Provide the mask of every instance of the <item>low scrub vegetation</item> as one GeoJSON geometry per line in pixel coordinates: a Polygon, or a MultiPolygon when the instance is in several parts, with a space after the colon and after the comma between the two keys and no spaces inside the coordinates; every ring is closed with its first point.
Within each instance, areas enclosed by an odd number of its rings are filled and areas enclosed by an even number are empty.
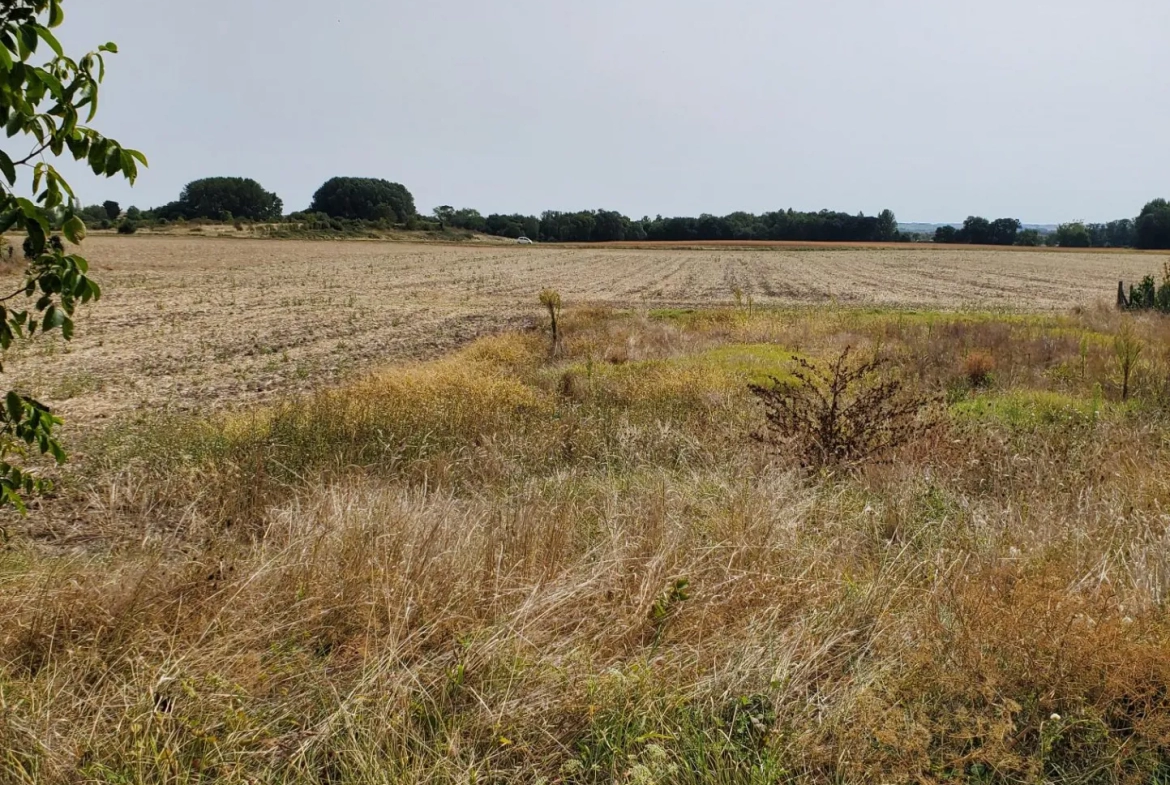
{"type": "Polygon", "coordinates": [[[1151,310],[1163,313],[1170,313],[1170,262],[1163,265],[1162,279],[1160,283],[1151,275],[1145,276],[1139,284],[1130,286],[1127,296],[1124,291],[1124,284],[1119,286],[1118,306],[1122,309],[1139,310],[1151,310]]]}
{"type": "Polygon", "coordinates": [[[802,358],[795,358],[789,381],[782,381],[773,377],[768,385],[750,384],[749,389],[762,403],[767,417],[767,432],[757,438],[782,452],[794,456],[804,467],[819,469],[841,466],[854,467],[876,460],[925,435],[933,424],[927,413],[932,398],[928,395],[908,393],[898,378],[880,375],[888,361],[879,355],[855,361],[851,358],[851,347],[847,346],[837,359],[822,367],[802,358]]]}
{"type": "MultiPolygon", "coordinates": [[[[404,365],[247,414],[130,419],[77,445],[86,478],[64,476],[42,513],[5,521],[0,581],[0,777],[2,782],[643,782],[1161,782],[1170,776],[1170,672],[1165,510],[1170,501],[1170,324],[1105,308],[1062,317],[829,309],[664,311],[653,315],[566,308],[558,317],[560,352],[550,357],[547,325],[479,340],[437,361],[404,365]],[[866,414],[834,425],[841,440],[862,439],[870,423],[907,422],[907,437],[849,453],[836,472],[808,472],[806,449],[771,449],[751,438],[770,423],[750,385],[799,397],[840,387],[840,411],[866,414]],[[1118,339],[1142,342],[1124,381],[1115,349],[1118,339]],[[979,354],[994,358],[994,385],[973,379],[979,354]],[[85,519],[85,537],[67,536],[73,515],[85,519]]],[[[809,436],[822,421],[814,406],[809,417],[772,419],[783,438],[809,436]]]]}

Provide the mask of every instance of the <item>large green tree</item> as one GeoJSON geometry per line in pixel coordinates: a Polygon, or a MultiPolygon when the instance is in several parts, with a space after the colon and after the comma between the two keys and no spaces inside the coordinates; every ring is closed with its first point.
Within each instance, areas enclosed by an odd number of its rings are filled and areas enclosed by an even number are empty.
{"type": "Polygon", "coordinates": [[[328,181],[315,193],[310,211],[326,213],[330,217],[371,221],[382,220],[403,223],[417,216],[413,196],[403,185],[376,178],[336,177],[328,181]]]}
{"type": "Polygon", "coordinates": [[[187,184],[181,192],[179,200],[156,210],[157,216],[173,220],[181,217],[189,219],[203,218],[212,220],[245,219],[259,221],[270,221],[282,218],[283,202],[275,193],[267,192],[255,179],[236,177],[211,177],[193,181],[187,184]]]}
{"type": "Polygon", "coordinates": [[[895,215],[890,209],[884,209],[877,217],[877,239],[886,242],[891,242],[896,240],[898,235],[898,223],[895,215]]]}
{"type": "Polygon", "coordinates": [[[933,240],[934,243],[952,244],[960,242],[959,235],[959,231],[956,227],[949,225],[944,225],[936,228],[933,240]]]}
{"type": "Polygon", "coordinates": [[[439,223],[441,231],[452,225],[456,212],[454,207],[449,205],[443,205],[434,208],[433,212],[439,223]]]}
{"type": "Polygon", "coordinates": [[[1160,198],[1152,201],[1145,206],[1134,224],[1135,246],[1144,249],[1170,249],[1170,202],[1160,198]]]}
{"type": "Polygon", "coordinates": [[[1060,247],[1071,248],[1087,248],[1092,246],[1092,236],[1083,222],[1071,222],[1059,225],[1056,231],[1056,242],[1060,247]]]}
{"type": "Polygon", "coordinates": [[[1018,219],[1010,218],[1000,218],[991,223],[990,243],[997,245],[1015,245],[1022,224],[1018,219]]]}
{"type": "Polygon", "coordinates": [[[992,230],[991,222],[981,216],[969,216],[965,221],[957,236],[959,242],[975,244],[991,244],[992,230]]]}
{"type": "MultiPolygon", "coordinates": [[[[86,163],[97,176],[122,176],[133,182],[146,159],[140,152],[125,148],[89,126],[98,109],[99,87],[105,73],[105,55],[118,51],[110,42],[76,60],[68,57],[52,31],[64,22],[62,0],[1,0],[0,5],[0,121],[9,137],[0,153],[0,232],[21,231],[28,233],[26,246],[29,260],[22,285],[9,293],[0,293],[0,349],[8,350],[15,342],[42,332],[58,331],[66,341],[73,337],[75,308],[100,297],[101,289],[88,275],[88,262],[78,254],[68,252],[63,242],[51,242],[51,228],[59,219],[65,237],[76,246],[85,238],[85,224],[74,212],[74,191],[50,161],[63,155],[86,163]]],[[[40,454],[60,462],[66,460],[55,429],[62,422],[47,406],[18,391],[8,391],[0,408],[0,505],[24,508],[24,498],[45,489],[48,483],[34,470],[40,454]]]]}

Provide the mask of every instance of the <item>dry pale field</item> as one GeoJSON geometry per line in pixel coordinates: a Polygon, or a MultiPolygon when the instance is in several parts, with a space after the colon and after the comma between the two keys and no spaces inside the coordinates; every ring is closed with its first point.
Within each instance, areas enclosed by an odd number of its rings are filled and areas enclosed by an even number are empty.
{"type": "Polygon", "coordinates": [[[244,404],[325,384],[384,360],[434,356],[476,336],[536,318],[536,293],[547,286],[559,290],[568,304],[599,303],[646,308],[730,304],[737,286],[760,304],[823,303],[1058,310],[1112,298],[1118,278],[1134,280],[1160,269],[1161,256],[1124,253],[1104,254],[912,247],[828,250],[715,248],[709,250],[421,245],[369,241],[323,242],[139,236],[131,238],[96,236],[83,249],[106,293],[101,302],[83,313],[75,342],[37,341],[13,357],[8,370],[19,386],[51,403],[72,420],[93,421],[132,410],[191,409],[244,404]]]}

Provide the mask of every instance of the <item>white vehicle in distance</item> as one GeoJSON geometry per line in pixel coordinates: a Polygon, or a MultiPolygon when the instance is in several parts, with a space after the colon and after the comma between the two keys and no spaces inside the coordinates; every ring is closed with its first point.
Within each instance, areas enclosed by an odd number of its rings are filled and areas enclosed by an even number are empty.
{"type": "Polygon", "coordinates": [[[534,244],[534,241],[529,238],[525,236],[520,236],[522,237],[517,238],[516,243],[521,244],[534,244]]]}

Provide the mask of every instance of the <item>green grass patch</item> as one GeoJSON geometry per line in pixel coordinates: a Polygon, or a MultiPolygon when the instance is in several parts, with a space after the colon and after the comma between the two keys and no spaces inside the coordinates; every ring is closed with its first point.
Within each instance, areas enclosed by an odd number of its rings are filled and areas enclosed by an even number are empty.
{"type": "Polygon", "coordinates": [[[764,384],[774,377],[783,381],[791,379],[790,366],[798,355],[775,344],[732,344],[707,351],[680,361],[685,364],[709,365],[717,368],[740,381],[756,384],[764,384]]]}
{"type": "Polygon", "coordinates": [[[1049,424],[1090,424],[1106,416],[1112,416],[1132,408],[1129,404],[1123,405],[1106,402],[1100,396],[1087,398],[1052,391],[1030,390],[978,395],[961,401],[952,406],[952,411],[959,419],[977,422],[995,422],[1012,427],[1026,427],[1049,424]]]}
{"type": "Polygon", "coordinates": [[[634,398],[633,393],[645,400],[661,400],[664,396],[705,391],[717,392],[743,388],[748,383],[765,383],[774,377],[784,380],[791,379],[790,364],[798,355],[776,344],[730,344],[691,355],[667,359],[649,360],[619,364],[580,362],[559,370],[558,376],[567,375],[603,386],[608,393],[621,393],[621,398],[634,398]]]}

